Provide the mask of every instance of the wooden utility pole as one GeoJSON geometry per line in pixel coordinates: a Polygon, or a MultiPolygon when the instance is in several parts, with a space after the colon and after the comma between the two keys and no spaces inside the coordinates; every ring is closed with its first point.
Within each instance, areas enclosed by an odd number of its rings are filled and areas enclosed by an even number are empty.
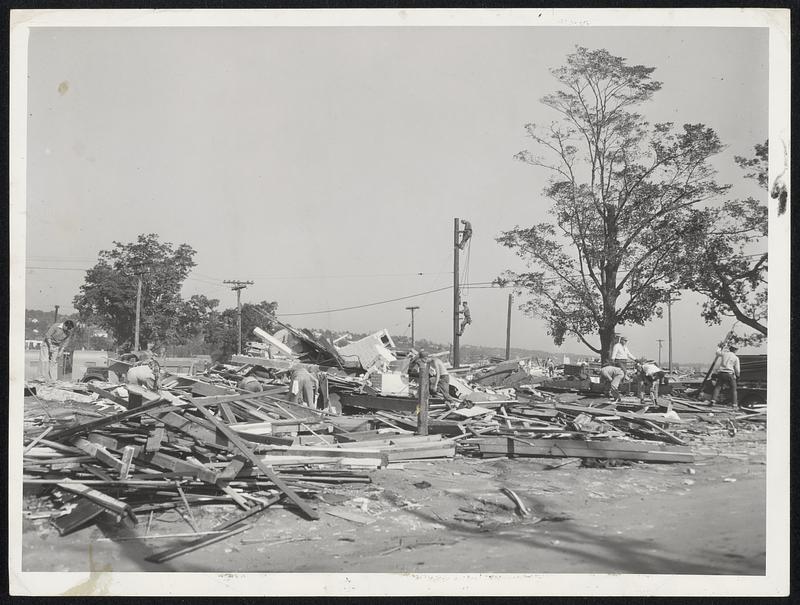
{"type": "Polygon", "coordinates": [[[419,306],[407,306],[406,309],[411,311],[411,348],[414,348],[415,344],[415,318],[414,314],[415,310],[419,309],[419,306]]]}
{"type": "Polygon", "coordinates": [[[668,365],[668,370],[671,375],[673,368],[673,357],[672,334],[672,320],[671,311],[673,299],[672,297],[672,293],[670,291],[668,301],[668,365]]]}
{"type": "Polygon", "coordinates": [[[429,388],[429,382],[430,360],[419,364],[418,393],[418,416],[417,433],[420,435],[428,435],[429,388]]]}
{"type": "Polygon", "coordinates": [[[242,334],[241,301],[241,290],[245,289],[248,285],[253,285],[254,281],[228,280],[224,280],[223,283],[232,285],[231,289],[237,293],[237,331],[238,341],[237,352],[240,356],[242,352],[242,334]]]}
{"type": "Polygon", "coordinates": [[[657,340],[658,344],[658,363],[659,369],[661,366],[661,354],[663,343],[663,339],[659,339],[657,340]]]}
{"type": "Polygon", "coordinates": [[[142,287],[142,280],[141,273],[137,273],[137,289],[136,304],[135,323],[134,346],[134,351],[139,351],[140,318],[141,295],[142,287]]]}
{"type": "Polygon", "coordinates": [[[60,306],[59,305],[55,305],[54,318],[54,323],[58,321],[58,311],[60,306]]]}
{"type": "Polygon", "coordinates": [[[510,349],[511,327],[512,294],[509,292],[508,299],[507,324],[506,337],[506,343],[505,356],[506,360],[510,360],[510,349]]]}
{"type": "Polygon", "coordinates": [[[452,364],[453,368],[458,368],[460,364],[459,319],[460,298],[459,281],[459,256],[460,250],[459,245],[459,218],[454,218],[454,261],[453,278],[454,282],[453,291],[453,353],[452,364]]]}

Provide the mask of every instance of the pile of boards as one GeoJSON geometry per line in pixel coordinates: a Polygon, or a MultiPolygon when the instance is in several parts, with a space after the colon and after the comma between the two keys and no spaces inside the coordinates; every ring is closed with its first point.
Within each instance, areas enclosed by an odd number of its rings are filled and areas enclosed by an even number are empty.
{"type": "MultiPolygon", "coordinates": [[[[458,453],[466,455],[496,456],[571,457],[654,462],[694,462],[694,456],[686,440],[677,435],[685,425],[692,424],[674,413],[675,409],[691,410],[687,404],[672,402],[673,413],[645,413],[631,410],[640,407],[632,402],[627,406],[610,404],[607,400],[587,398],[571,403],[562,402],[555,396],[546,400],[521,402],[488,403],[455,410],[433,411],[427,423],[430,433],[446,435],[458,443],[458,453]]],[[[409,429],[417,424],[414,415],[381,411],[378,416],[409,429]]]]}
{"type": "MultiPolygon", "coordinates": [[[[407,460],[455,456],[455,442],[440,435],[421,437],[372,415],[345,417],[332,416],[289,402],[286,385],[255,393],[241,392],[200,379],[180,379],[156,392],[127,385],[127,397],[93,384],[75,386],[76,412],[65,419],[50,414],[32,387],[29,391],[41,406],[30,406],[34,413],[26,418],[23,463],[25,492],[35,495],[27,511],[28,518],[47,518],[62,536],[100,520],[118,523],[126,519],[135,524],[158,511],[177,510],[197,533],[194,511],[197,506],[227,504],[241,508],[241,514],[208,532],[200,532],[190,551],[247,529],[254,515],[278,503],[309,519],[319,518],[314,503],[318,491],[331,484],[370,483],[368,471],[407,460]],[[100,396],[91,404],[81,389],[100,396]]],[[[170,550],[152,556],[151,561],[161,562],[178,555],[170,550]]]]}

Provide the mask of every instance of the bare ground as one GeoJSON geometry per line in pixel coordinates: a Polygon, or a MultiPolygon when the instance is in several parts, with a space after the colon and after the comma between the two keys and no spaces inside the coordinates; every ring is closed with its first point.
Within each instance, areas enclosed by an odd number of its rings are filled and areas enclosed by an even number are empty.
{"type": "MultiPolygon", "coordinates": [[[[694,464],[630,464],[608,468],[585,468],[578,460],[478,458],[408,462],[403,467],[373,471],[370,485],[330,487],[319,494],[320,521],[308,521],[280,505],[267,509],[248,531],[161,565],[143,561],[147,555],[180,543],[180,539],[121,539],[145,534],[144,522],[134,528],[93,526],[62,538],[42,520],[24,522],[23,571],[319,572],[449,572],[713,574],[760,575],[765,574],[765,430],[756,424],[740,429],[736,436],[699,436],[692,443],[698,458],[694,464]],[[513,488],[531,510],[529,517],[519,515],[501,487],[513,488]],[[369,522],[365,525],[327,514],[335,510],[355,512],[369,522]]],[[[192,532],[189,526],[175,511],[157,515],[149,530],[150,535],[192,532]]],[[[235,506],[204,506],[193,510],[201,530],[210,528],[227,515],[236,515],[235,506]]]]}

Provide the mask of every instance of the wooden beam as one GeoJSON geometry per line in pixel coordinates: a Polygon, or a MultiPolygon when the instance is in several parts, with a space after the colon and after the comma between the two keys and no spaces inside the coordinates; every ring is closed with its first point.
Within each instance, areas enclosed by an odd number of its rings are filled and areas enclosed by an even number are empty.
{"type": "Polygon", "coordinates": [[[51,441],[61,441],[77,435],[120,422],[120,421],[129,419],[138,415],[150,412],[162,406],[167,407],[172,405],[168,402],[159,399],[147,403],[136,409],[116,414],[53,433],[49,436],[51,441]]]}
{"type": "Polygon", "coordinates": [[[475,440],[482,454],[494,454],[545,457],[572,457],[638,460],[656,462],[694,462],[694,456],[688,448],[672,446],[654,442],[616,441],[588,441],[564,439],[522,439],[515,437],[481,437],[475,440]]]}

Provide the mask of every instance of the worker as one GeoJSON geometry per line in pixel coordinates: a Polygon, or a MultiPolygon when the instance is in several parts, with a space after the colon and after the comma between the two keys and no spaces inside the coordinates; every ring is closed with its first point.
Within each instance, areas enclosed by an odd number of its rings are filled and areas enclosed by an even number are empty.
{"type": "Polygon", "coordinates": [[[619,389],[622,380],[626,378],[626,374],[625,370],[613,364],[609,364],[600,369],[600,377],[602,382],[610,384],[610,396],[614,402],[621,402],[622,400],[619,389]]]}
{"type": "Polygon", "coordinates": [[[637,361],[636,357],[630,352],[627,346],[628,339],[625,337],[620,337],[619,341],[613,347],[611,356],[612,364],[627,371],[627,360],[637,361]]]}
{"type": "Polygon", "coordinates": [[[730,389],[731,393],[731,403],[734,409],[738,407],[737,383],[740,376],[740,361],[736,353],[738,347],[731,345],[722,354],[719,361],[719,368],[717,372],[715,385],[711,401],[712,405],[716,404],[723,385],[727,385],[730,389]]]}
{"type": "Polygon", "coordinates": [[[139,360],[127,371],[126,380],[128,384],[136,386],[141,386],[153,391],[158,390],[160,377],[160,366],[156,359],[147,351],[141,351],[139,360]]]}
{"type": "Polygon", "coordinates": [[[464,330],[467,325],[471,324],[471,315],[469,307],[467,301],[462,301],[462,308],[459,313],[462,317],[460,328],[458,334],[459,336],[463,335],[464,330]]]}
{"type": "Polygon", "coordinates": [[[471,239],[472,233],[472,229],[470,221],[462,219],[461,222],[463,225],[463,229],[458,232],[461,234],[461,239],[458,244],[459,249],[463,250],[467,242],[471,239]]]}
{"type": "Polygon", "coordinates": [[[663,370],[651,360],[637,365],[637,373],[640,380],[639,385],[639,394],[640,402],[643,406],[645,393],[649,394],[651,402],[654,406],[658,404],[659,386],[661,380],[665,375],[665,371],[663,370]]]}
{"type": "Polygon", "coordinates": [[[555,368],[552,358],[548,357],[546,363],[546,370],[549,377],[553,377],[554,376],[555,368]]]}
{"type": "Polygon", "coordinates": [[[64,354],[66,346],[69,344],[75,325],[73,321],[68,319],[60,323],[54,323],[46,332],[42,343],[40,347],[40,352],[41,374],[45,381],[49,383],[57,381],[58,375],[58,360],[64,354]]]}
{"type": "Polygon", "coordinates": [[[429,362],[429,391],[432,396],[441,395],[450,409],[458,407],[461,402],[457,399],[451,396],[449,391],[450,381],[450,376],[444,364],[439,358],[428,356],[426,352],[420,351],[408,366],[410,371],[412,367],[416,366],[421,370],[426,362],[429,362]]]}
{"type": "Polygon", "coordinates": [[[304,367],[300,365],[294,365],[291,369],[291,376],[292,382],[291,386],[292,400],[295,403],[299,403],[308,407],[316,408],[316,395],[318,391],[318,380],[304,367]]]}

